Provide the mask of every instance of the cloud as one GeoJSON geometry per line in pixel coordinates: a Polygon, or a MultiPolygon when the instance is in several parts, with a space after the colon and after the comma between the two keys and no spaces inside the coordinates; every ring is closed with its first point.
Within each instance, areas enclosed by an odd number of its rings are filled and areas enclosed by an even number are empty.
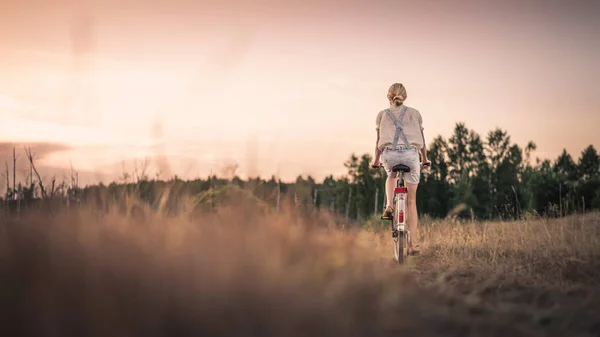
{"type": "Polygon", "coordinates": [[[16,152],[23,152],[24,147],[31,148],[33,154],[35,152],[35,158],[39,160],[43,159],[53,153],[67,150],[72,147],[62,144],[54,143],[22,143],[4,142],[0,142],[0,160],[7,156],[12,157],[13,148],[16,149],[16,152]]]}
{"type": "Polygon", "coordinates": [[[33,109],[33,107],[28,105],[24,104],[21,102],[10,96],[0,93],[0,112],[4,111],[17,112],[29,111],[33,109]]]}

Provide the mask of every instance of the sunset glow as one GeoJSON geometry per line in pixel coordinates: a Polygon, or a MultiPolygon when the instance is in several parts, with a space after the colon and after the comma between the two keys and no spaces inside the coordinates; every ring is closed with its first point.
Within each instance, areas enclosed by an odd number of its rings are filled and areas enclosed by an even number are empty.
{"type": "Polygon", "coordinates": [[[462,121],[483,135],[496,126],[506,130],[521,147],[532,139],[539,146],[535,156],[552,159],[565,148],[576,156],[589,144],[600,145],[597,128],[600,123],[599,99],[600,55],[600,4],[589,1],[527,1],[490,2],[458,1],[449,5],[439,1],[282,2],[206,1],[119,1],[7,0],[0,7],[0,143],[57,143],[68,147],[44,157],[42,164],[57,168],[73,166],[90,174],[90,179],[112,179],[121,174],[122,161],[165,155],[169,164],[159,171],[190,177],[208,175],[228,163],[238,163],[240,175],[278,176],[289,181],[300,174],[310,174],[320,179],[329,174],[339,175],[345,171],[343,161],[352,153],[373,152],[375,140],[375,115],[387,105],[386,92],[391,82],[404,82],[408,92],[407,104],[421,111],[428,143],[437,135],[449,136],[456,122],[462,121]]]}

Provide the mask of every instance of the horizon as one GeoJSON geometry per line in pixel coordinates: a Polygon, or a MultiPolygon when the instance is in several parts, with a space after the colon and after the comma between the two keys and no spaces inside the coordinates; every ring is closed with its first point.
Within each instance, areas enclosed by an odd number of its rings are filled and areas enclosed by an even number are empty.
{"type": "Polygon", "coordinates": [[[204,177],[236,162],[241,176],[277,177],[287,182],[308,174],[318,180],[345,172],[344,161],[352,154],[374,153],[376,113],[387,107],[386,91],[394,81],[407,85],[407,105],[417,108],[423,116],[427,145],[438,135],[448,138],[458,121],[483,136],[496,127],[508,131],[512,142],[524,147],[531,140],[539,146],[532,157],[554,160],[565,148],[576,160],[587,145],[600,146],[596,128],[600,123],[599,94],[595,79],[600,76],[600,3],[575,1],[565,4],[555,1],[484,3],[463,0],[450,5],[432,1],[380,1],[334,6],[333,2],[296,4],[260,2],[251,5],[238,1],[187,3],[181,0],[148,4],[142,2],[86,1],[76,6],[66,0],[49,3],[32,0],[4,4],[0,16],[0,33],[3,37],[0,84],[0,144],[47,143],[39,158],[48,171],[73,168],[88,173],[91,180],[115,180],[122,172],[122,161],[150,157],[164,174],[185,178],[204,177]]]}
{"type": "MultiPolygon", "coordinates": [[[[65,182],[69,180],[71,174],[76,174],[79,187],[94,186],[101,184],[107,185],[113,183],[121,184],[135,182],[138,176],[145,176],[145,179],[165,182],[177,179],[185,181],[204,180],[215,178],[229,180],[236,178],[246,181],[257,179],[266,181],[275,179],[287,184],[292,184],[299,178],[305,179],[312,178],[316,183],[321,183],[329,177],[340,179],[347,176],[348,170],[343,164],[354,154],[359,160],[364,154],[372,157],[371,153],[349,153],[344,161],[340,166],[344,168],[337,174],[327,173],[317,176],[307,173],[301,173],[293,177],[284,178],[277,174],[265,175],[258,174],[251,176],[240,175],[240,165],[234,161],[224,162],[215,170],[211,170],[207,175],[181,176],[175,172],[171,172],[170,164],[164,162],[165,156],[160,154],[153,158],[147,157],[135,159],[118,163],[119,168],[114,171],[112,175],[106,175],[92,171],[81,171],[71,165],[68,169],[61,167],[45,166],[43,163],[48,156],[56,152],[74,150],[60,144],[16,144],[0,142],[0,161],[9,167],[9,180],[12,179],[13,148],[16,152],[17,181],[20,185],[23,179],[27,180],[30,173],[30,165],[25,151],[30,149],[34,159],[34,164],[45,183],[54,177],[65,182]]],[[[528,163],[539,169],[545,160],[554,165],[561,155],[552,158],[541,158],[535,155],[535,149],[528,163]]],[[[566,152],[577,166],[584,152],[590,146],[597,150],[594,144],[590,144],[578,153],[566,152]]],[[[3,171],[2,175],[3,179],[0,183],[0,190],[6,188],[4,181],[6,177],[3,171]]],[[[525,154],[525,145],[511,143],[518,146],[525,154]]],[[[443,137],[444,142],[448,142],[448,138],[443,137]]],[[[524,157],[523,162],[527,162],[524,157]]]]}

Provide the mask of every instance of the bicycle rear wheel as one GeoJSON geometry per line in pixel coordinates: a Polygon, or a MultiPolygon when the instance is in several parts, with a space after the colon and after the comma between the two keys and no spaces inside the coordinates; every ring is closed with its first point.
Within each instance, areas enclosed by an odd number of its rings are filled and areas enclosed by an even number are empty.
{"type": "Polygon", "coordinates": [[[406,251],[408,247],[407,242],[406,232],[402,231],[398,231],[397,236],[394,240],[394,251],[396,260],[399,264],[403,264],[405,261],[406,251]]]}

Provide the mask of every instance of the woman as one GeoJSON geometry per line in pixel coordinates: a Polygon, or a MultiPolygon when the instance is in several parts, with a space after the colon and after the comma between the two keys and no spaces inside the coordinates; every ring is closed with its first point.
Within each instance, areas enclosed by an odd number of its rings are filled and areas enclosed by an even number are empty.
{"type": "Polygon", "coordinates": [[[373,167],[380,167],[380,157],[384,168],[387,173],[386,188],[387,205],[383,217],[391,217],[393,213],[392,202],[394,195],[394,189],[397,183],[397,172],[392,172],[392,167],[398,164],[403,164],[410,167],[410,173],[405,173],[403,177],[408,190],[407,199],[407,210],[408,224],[411,234],[411,250],[415,253],[419,253],[417,225],[418,219],[416,200],[416,194],[420,176],[421,168],[430,165],[427,155],[421,115],[416,109],[403,105],[407,95],[405,87],[399,83],[395,83],[389,88],[387,96],[390,104],[389,108],[379,112],[376,119],[377,140],[373,167]],[[419,158],[419,151],[423,160],[421,164],[419,158]]]}

